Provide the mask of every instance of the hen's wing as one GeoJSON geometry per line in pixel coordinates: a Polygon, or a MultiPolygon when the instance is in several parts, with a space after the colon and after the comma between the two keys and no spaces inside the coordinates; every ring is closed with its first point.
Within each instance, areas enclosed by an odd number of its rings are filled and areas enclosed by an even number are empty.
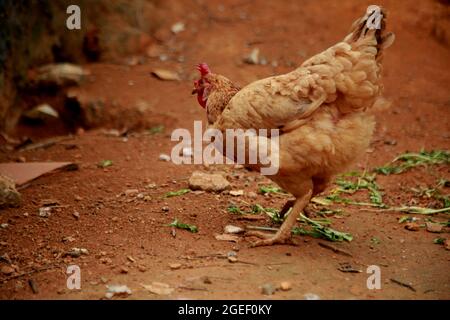
{"type": "Polygon", "coordinates": [[[379,79],[381,68],[381,51],[392,43],[392,36],[383,34],[385,23],[382,19],[382,29],[372,30],[365,28],[367,15],[357,20],[352,32],[343,41],[305,61],[299,68],[287,74],[271,77],[254,82],[240,90],[231,100],[214,126],[221,129],[228,128],[278,128],[282,131],[289,131],[304,123],[313,112],[323,104],[334,103],[342,113],[365,110],[373,105],[381,90],[381,85],[379,79]]]}

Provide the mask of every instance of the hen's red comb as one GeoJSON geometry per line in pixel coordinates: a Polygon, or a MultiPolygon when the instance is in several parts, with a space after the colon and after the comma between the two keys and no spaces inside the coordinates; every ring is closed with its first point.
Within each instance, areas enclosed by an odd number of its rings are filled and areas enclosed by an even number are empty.
{"type": "Polygon", "coordinates": [[[197,65],[197,70],[202,74],[200,75],[204,76],[210,73],[210,70],[207,64],[205,63],[201,63],[197,65]]]}

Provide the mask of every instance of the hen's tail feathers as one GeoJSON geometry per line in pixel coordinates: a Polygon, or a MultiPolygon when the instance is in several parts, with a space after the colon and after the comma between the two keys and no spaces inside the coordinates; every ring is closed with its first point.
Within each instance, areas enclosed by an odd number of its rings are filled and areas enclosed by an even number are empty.
{"type": "Polygon", "coordinates": [[[395,39],[395,35],[391,32],[386,32],[386,21],[387,15],[383,7],[372,5],[367,8],[365,15],[356,20],[353,24],[350,32],[344,40],[346,42],[356,47],[363,46],[371,46],[377,49],[376,58],[379,61],[382,57],[384,49],[385,49],[392,45],[395,39]]]}

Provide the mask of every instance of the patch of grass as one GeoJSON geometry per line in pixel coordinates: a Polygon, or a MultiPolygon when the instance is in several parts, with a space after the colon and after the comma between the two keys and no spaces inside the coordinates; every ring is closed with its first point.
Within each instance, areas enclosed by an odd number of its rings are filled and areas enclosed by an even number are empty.
{"type": "Polygon", "coordinates": [[[398,174],[406,171],[412,168],[419,166],[423,166],[441,164],[445,163],[446,164],[450,163],[450,152],[446,150],[437,150],[427,151],[423,150],[418,153],[405,153],[398,156],[390,163],[384,166],[378,167],[374,169],[375,172],[383,175],[398,174]]]}
{"type": "Polygon", "coordinates": [[[105,168],[109,167],[113,165],[113,161],[111,160],[103,160],[101,161],[96,165],[101,168],[105,168]]]}
{"type": "Polygon", "coordinates": [[[163,125],[158,125],[153,127],[152,126],[149,130],[148,128],[148,133],[151,135],[153,135],[164,132],[165,128],[165,126],[163,125]]]}
{"type": "Polygon", "coordinates": [[[269,193],[278,194],[287,195],[287,192],[278,187],[270,185],[265,185],[267,186],[260,186],[258,190],[259,193],[264,195],[269,193]]]}
{"type": "Polygon", "coordinates": [[[433,241],[434,244],[444,244],[444,243],[446,239],[444,238],[438,237],[440,238],[435,238],[433,241]]]}
{"type": "Polygon", "coordinates": [[[351,234],[343,232],[338,231],[326,226],[322,222],[312,220],[308,218],[302,214],[300,214],[300,220],[302,221],[311,227],[309,230],[304,228],[298,227],[293,228],[292,233],[296,235],[308,235],[312,236],[316,238],[322,238],[327,240],[336,242],[337,241],[352,241],[353,237],[351,234]]]}
{"type": "Polygon", "coordinates": [[[187,224],[179,222],[178,219],[175,219],[172,223],[168,225],[179,229],[184,229],[189,231],[193,233],[197,233],[198,231],[198,227],[194,225],[187,224]]]}
{"type": "Polygon", "coordinates": [[[167,198],[172,197],[183,195],[190,192],[192,190],[188,189],[179,189],[181,190],[168,192],[163,196],[167,198]]]}

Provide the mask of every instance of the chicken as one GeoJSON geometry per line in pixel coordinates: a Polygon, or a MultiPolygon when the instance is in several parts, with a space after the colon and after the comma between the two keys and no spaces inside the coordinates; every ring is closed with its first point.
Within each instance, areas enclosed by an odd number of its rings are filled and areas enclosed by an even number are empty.
{"type": "MultiPolygon", "coordinates": [[[[383,8],[371,5],[364,16],[355,21],[350,32],[342,41],[305,61],[300,67],[286,74],[266,78],[252,83],[240,89],[224,76],[212,73],[208,66],[204,63],[197,66],[202,76],[194,84],[193,94],[197,94],[198,102],[206,109],[209,126],[223,132],[227,129],[279,129],[279,169],[276,174],[268,177],[295,197],[292,208],[277,233],[273,235],[256,232],[252,233],[262,239],[252,244],[256,246],[291,243],[291,230],[298,216],[307,205],[311,198],[323,191],[333,176],[341,172],[354,162],[368,147],[374,130],[375,122],[370,110],[376,105],[382,105],[381,63],[384,50],[394,42],[394,34],[386,32],[386,14],[383,8]]],[[[285,213],[292,204],[288,202],[281,211],[285,213]]],[[[262,166],[254,165],[251,169],[258,169],[262,166]]]]}

